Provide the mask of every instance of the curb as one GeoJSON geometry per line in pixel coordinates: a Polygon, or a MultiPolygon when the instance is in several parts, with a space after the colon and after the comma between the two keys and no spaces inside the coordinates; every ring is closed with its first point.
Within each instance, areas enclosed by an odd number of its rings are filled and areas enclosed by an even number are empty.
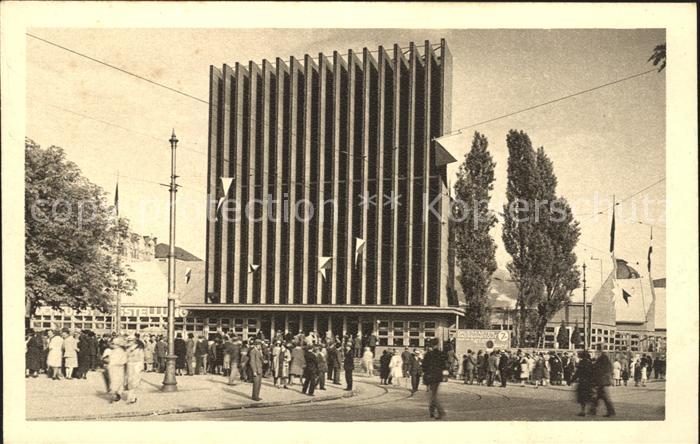
{"type": "Polygon", "coordinates": [[[141,411],[127,412],[121,412],[104,415],[91,415],[50,417],[30,418],[25,419],[28,421],[67,421],[98,420],[133,417],[150,416],[157,416],[173,414],[236,410],[283,406],[301,404],[308,404],[316,402],[329,401],[353,397],[358,393],[354,390],[340,394],[317,398],[302,399],[290,401],[282,401],[251,403],[225,407],[203,407],[177,408],[156,410],[148,412],[141,411]]]}

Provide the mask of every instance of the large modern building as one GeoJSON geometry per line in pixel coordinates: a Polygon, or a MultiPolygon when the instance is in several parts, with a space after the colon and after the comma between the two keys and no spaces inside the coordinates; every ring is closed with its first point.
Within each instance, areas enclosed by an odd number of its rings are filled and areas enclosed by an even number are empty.
{"type": "Polygon", "coordinates": [[[208,193],[212,202],[207,221],[206,288],[200,303],[183,303],[183,307],[206,320],[210,330],[226,331],[243,325],[244,336],[262,329],[266,336],[276,330],[376,334],[381,345],[424,345],[426,338],[446,339],[448,329],[455,326],[462,312],[454,298],[452,261],[448,252],[448,212],[447,164],[456,160],[433,140],[451,130],[451,56],[444,39],[438,44],[421,44],[334,54],[233,64],[210,68],[210,107],[208,193]]]}

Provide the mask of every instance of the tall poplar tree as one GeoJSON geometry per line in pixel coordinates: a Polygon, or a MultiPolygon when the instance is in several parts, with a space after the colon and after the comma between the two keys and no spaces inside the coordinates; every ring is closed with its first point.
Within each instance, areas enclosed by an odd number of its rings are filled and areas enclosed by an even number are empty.
{"type": "Polygon", "coordinates": [[[492,275],[496,268],[495,252],[496,246],[490,232],[496,222],[495,215],[489,210],[490,194],[493,189],[495,163],[488,149],[488,139],[477,131],[473,138],[471,147],[457,173],[457,180],[454,186],[455,196],[459,205],[455,206],[455,220],[453,226],[455,238],[455,259],[461,273],[459,279],[466,296],[466,324],[468,328],[487,328],[490,324],[490,313],[487,296],[492,275]]]}
{"type": "Polygon", "coordinates": [[[578,222],[574,220],[571,209],[567,201],[556,194],[557,180],[552,163],[542,147],[537,150],[536,159],[540,183],[539,203],[536,216],[535,226],[539,232],[539,257],[535,270],[542,284],[541,292],[537,300],[536,336],[538,344],[543,339],[546,325],[553,316],[570,301],[571,292],[579,286],[579,272],[576,266],[576,256],[574,252],[580,233],[578,222]]]}
{"type": "Polygon", "coordinates": [[[508,181],[506,191],[507,202],[504,206],[504,219],[502,237],[506,251],[510,254],[511,260],[506,267],[518,288],[516,307],[515,335],[518,346],[524,346],[528,322],[528,313],[536,304],[542,288],[542,282],[538,275],[537,266],[543,255],[543,243],[542,234],[536,225],[535,211],[541,192],[540,176],[535,153],[528,135],[522,131],[510,130],[506,139],[509,154],[507,170],[508,181]]]}

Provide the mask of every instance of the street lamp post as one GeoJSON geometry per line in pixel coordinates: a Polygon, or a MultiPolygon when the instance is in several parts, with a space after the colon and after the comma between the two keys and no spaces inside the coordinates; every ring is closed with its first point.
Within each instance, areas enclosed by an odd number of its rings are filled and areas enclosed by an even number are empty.
{"type": "Polygon", "coordinates": [[[167,324],[168,354],[166,358],[166,365],[162,389],[165,392],[173,392],[177,390],[177,383],[175,375],[176,359],[174,347],[174,328],[176,287],[175,280],[175,248],[176,194],[177,190],[176,177],[176,149],[178,140],[173,129],[173,132],[170,140],[171,148],[171,179],[169,188],[170,196],[170,216],[169,239],[168,266],[168,291],[167,324]]]}
{"type": "Polygon", "coordinates": [[[584,350],[588,350],[588,344],[587,346],[588,340],[587,328],[586,313],[587,309],[586,304],[586,267],[585,261],[582,267],[583,269],[583,324],[584,338],[584,350]]]}

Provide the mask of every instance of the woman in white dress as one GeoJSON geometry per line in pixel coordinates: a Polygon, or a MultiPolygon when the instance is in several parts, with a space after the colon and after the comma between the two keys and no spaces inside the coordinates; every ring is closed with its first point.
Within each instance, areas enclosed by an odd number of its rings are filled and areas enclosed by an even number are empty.
{"type": "Polygon", "coordinates": [[[613,375],[614,385],[616,386],[620,386],[621,384],[621,375],[622,367],[620,361],[616,358],[613,364],[613,375]]]}
{"type": "Polygon", "coordinates": [[[362,358],[363,364],[365,368],[366,372],[367,377],[372,377],[373,375],[373,366],[374,368],[373,359],[374,357],[369,347],[365,347],[364,352],[362,358]]]}
{"type": "Polygon", "coordinates": [[[136,340],[134,337],[129,337],[126,353],[127,357],[126,368],[126,386],[125,395],[127,403],[131,404],[137,402],[136,390],[140,385],[141,381],[142,371],[144,367],[144,349],[141,341],[136,340]]]}
{"type": "Polygon", "coordinates": [[[78,366],[78,360],[77,356],[78,348],[78,342],[76,338],[68,332],[64,331],[63,334],[64,337],[63,342],[63,353],[66,379],[72,379],[73,370],[78,366]]]}
{"type": "Polygon", "coordinates": [[[57,380],[61,372],[63,356],[63,338],[58,331],[55,331],[53,336],[49,341],[48,347],[47,366],[49,369],[49,375],[52,379],[57,380]]]}
{"type": "Polygon", "coordinates": [[[399,379],[403,377],[403,369],[402,371],[403,362],[401,357],[395,350],[391,350],[393,354],[389,363],[390,373],[390,377],[393,385],[400,385],[401,380],[399,379]]]}

